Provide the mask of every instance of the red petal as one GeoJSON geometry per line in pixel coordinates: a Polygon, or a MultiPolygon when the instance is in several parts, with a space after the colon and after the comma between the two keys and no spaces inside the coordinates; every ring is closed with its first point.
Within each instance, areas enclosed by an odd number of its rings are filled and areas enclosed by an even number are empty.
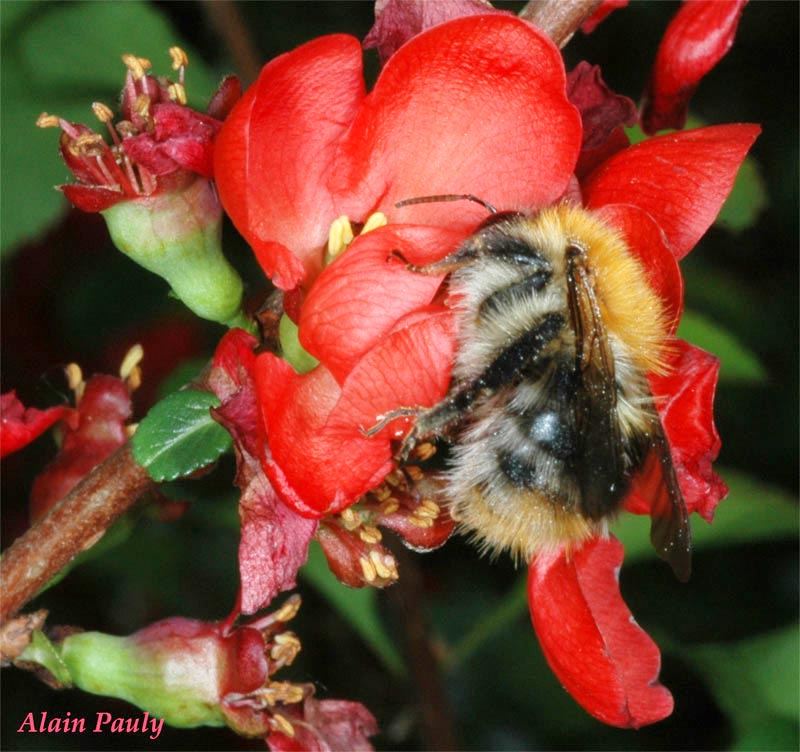
{"type": "Polygon", "coordinates": [[[71,413],[72,409],[66,405],[56,406],[42,410],[34,408],[25,408],[16,396],[14,390],[0,396],[0,458],[21,449],[32,442],[57,422],[71,413]]]}
{"type": "Polygon", "coordinates": [[[317,517],[343,509],[381,481],[392,467],[389,431],[368,439],[361,430],[375,424],[379,415],[401,406],[431,406],[445,394],[449,380],[454,344],[452,312],[432,308],[428,315],[408,317],[414,321],[407,326],[400,325],[360,360],[340,387],[324,365],[300,377],[283,361],[268,353],[259,356],[256,365],[256,383],[264,417],[272,456],[266,459],[266,471],[280,497],[300,514],[317,517]]]}
{"type": "Polygon", "coordinates": [[[462,235],[440,228],[391,225],[358,237],[343,256],[323,271],[313,286],[303,305],[300,321],[300,340],[307,351],[323,362],[340,384],[361,357],[387,334],[401,317],[431,302],[440,285],[443,276],[433,276],[407,271],[402,261],[391,256],[396,250],[407,260],[422,263],[441,257],[456,247],[462,235]]]}
{"type": "Polygon", "coordinates": [[[625,128],[619,127],[612,132],[607,140],[597,148],[591,149],[582,149],[575,169],[576,175],[580,180],[584,180],[596,167],[618,152],[630,147],[630,141],[624,129],[625,128]]]}
{"type": "Polygon", "coordinates": [[[392,56],[359,112],[342,145],[342,154],[331,185],[341,197],[341,213],[362,218],[377,206],[395,221],[449,226],[468,233],[487,215],[482,207],[466,203],[430,203],[395,209],[398,200],[441,193],[471,193],[503,209],[527,209],[548,204],[562,194],[575,165],[581,139],[580,118],[565,94],[566,78],[560,53],[547,37],[530,25],[512,16],[483,15],[457,19],[417,35],[392,56]]]}
{"type": "Polygon", "coordinates": [[[689,101],[703,77],[709,73],[731,48],[746,0],[694,0],[684,3],[670,23],[659,46],[646,95],[642,121],[645,132],[649,133],[668,128],[682,128],[685,123],[689,101]]]}
{"type": "Polygon", "coordinates": [[[659,721],[671,714],[673,707],[672,695],[658,681],[660,658],[658,647],[634,620],[620,593],[618,576],[623,557],[623,547],[615,538],[593,538],[570,555],[562,551],[536,556],[529,568],[528,596],[533,624],[548,663],[565,688],[586,711],[605,723],[623,728],[636,728],[659,721]]]}
{"type": "Polygon", "coordinates": [[[214,172],[222,203],[238,229],[253,247],[264,270],[283,290],[295,287],[307,272],[315,273],[322,264],[322,250],[331,222],[335,217],[332,200],[324,186],[331,171],[335,151],[364,94],[360,46],[356,38],[340,35],[319,38],[271,61],[229,115],[215,143],[214,172]]]}
{"type": "Polygon", "coordinates": [[[85,212],[100,212],[127,198],[122,192],[108,189],[103,187],[74,184],[66,184],[58,187],[69,201],[77,208],[85,212]]]}
{"type": "Polygon", "coordinates": [[[305,700],[300,712],[295,705],[287,707],[289,720],[294,724],[295,736],[291,737],[277,732],[271,733],[266,739],[270,752],[370,752],[373,748],[367,738],[378,733],[377,722],[367,708],[360,703],[339,700],[327,700],[319,701],[311,696],[305,700]]]}
{"type": "Polygon", "coordinates": [[[598,212],[599,216],[621,231],[631,251],[642,263],[652,288],[663,301],[668,317],[672,321],[671,334],[676,330],[683,307],[683,280],[676,258],[666,244],[666,240],[660,229],[648,214],[634,206],[611,204],[605,206],[598,212]]]}
{"type": "Polygon", "coordinates": [[[31,518],[35,520],[41,517],[93,469],[127,441],[126,424],[132,413],[131,399],[127,386],[121,379],[112,376],[99,374],[91,377],[88,381],[77,409],[77,423],[75,428],[67,427],[59,452],[55,458],[36,478],[32,486],[30,500],[31,518]]]}
{"type": "Polygon", "coordinates": [[[610,203],[632,204],[649,213],[664,232],[678,259],[686,255],[713,222],[732,187],[737,172],[751,145],[760,132],[760,126],[749,124],[715,126],[652,138],[619,152],[593,172],[582,186],[588,208],[597,208],[610,203]]]}
{"type": "Polygon", "coordinates": [[[499,13],[507,13],[503,11],[495,11],[487,0],[438,0],[434,3],[423,0],[375,0],[375,23],[365,38],[363,45],[365,49],[377,48],[381,64],[385,63],[405,42],[424,30],[449,20],[461,17],[494,12],[499,13]]]}
{"type": "MultiPolygon", "coordinates": [[[[713,403],[719,368],[719,362],[717,358],[681,340],[676,340],[671,372],[666,376],[650,376],[651,387],[669,444],[678,480],[689,512],[696,511],[709,522],[713,519],[714,509],[727,492],[726,484],[713,472],[712,465],[719,452],[721,443],[713,421],[713,403]]],[[[646,511],[649,507],[646,500],[634,494],[628,507],[636,511],[646,511]]]]}
{"type": "Polygon", "coordinates": [[[589,18],[585,20],[581,26],[581,31],[586,34],[592,33],[597,27],[609,14],[615,10],[627,7],[629,0],[601,0],[600,5],[589,18]]]}

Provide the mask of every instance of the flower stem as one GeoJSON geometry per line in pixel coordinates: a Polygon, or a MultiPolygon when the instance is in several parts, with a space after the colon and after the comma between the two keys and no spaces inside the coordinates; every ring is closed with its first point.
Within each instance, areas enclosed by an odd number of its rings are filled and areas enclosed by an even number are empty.
{"type": "Polygon", "coordinates": [[[5,552],[0,563],[0,574],[3,584],[0,600],[0,624],[23,607],[44,585],[79,553],[93,544],[121,514],[125,512],[142,494],[154,485],[145,469],[136,464],[127,443],[98,466],[5,552]]]}
{"type": "Polygon", "coordinates": [[[571,38],[580,25],[600,4],[600,0],[530,0],[519,14],[520,17],[534,24],[547,34],[559,48],[563,48],[571,38]]]}

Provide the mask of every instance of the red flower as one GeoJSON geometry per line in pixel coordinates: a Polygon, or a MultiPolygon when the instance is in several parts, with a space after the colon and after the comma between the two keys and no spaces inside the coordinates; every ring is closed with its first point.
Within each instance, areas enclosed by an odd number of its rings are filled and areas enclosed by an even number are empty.
{"type": "MultiPolygon", "coordinates": [[[[121,103],[122,120],[114,124],[112,110],[99,103],[93,103],[93,110],[98,119],[106,125],[112,140],[111,146],[95,131],[84,125],[69,122],[56,116],[43,114],[36,123],[41,127],[59,127],[62,131],[60,143],[61,155],[78,182],[59,187],[65,195],[78,209],[89,212],[102,211],[123,200],[149,197],[168,189],[186,183],[190,174],[211,177],[211,143],[220,126],[220,121],[185,106],[184,72],[188,59],[183,51],[175,47],[170,50],[174,68],[179,74],[179,83],[148,74],[150,61],[130,55],[122,56],[128,70],[121,103]]],[[[239,82],[233,77],[224,80],[212,101],[213,112],[222,117],[238,96],[239,82]]]]}
{"type": "Polygon", "coordinates": [[[682,128],[686,120],[688,103],[703,77],[708,74],[725,55],[732,45],[746,0],[687,0],[671,21],[659,46],[645,98],[642,120],[644,130],[649,133],[668,128],[682,128]]]}
{"type": "Polygon", "coordinates": [[[601,0],[599,5],[589,18],[585,20],[581,26],[581,32],[588,34],[592,33],[613,11],[627,7],[629,0],[601,0]]]}
{"type": "MultiPolygon", "coordinates": [[[[709,227],[731,188],[736,171],[759,129],[748,125],[721,126],[655,139],[620,151],[617,144],[579,185],[573,176],[583,137],[577,112],[567,99],[564,67],[557,49],[532,26],[508,16],[490,15],[458,19],[417,35],[389,59],[372,93],[364,97],[357,41],[341,36],[321,38],[269,63],[226,121],[216,143],[215,172],[223,204],[275,283],[286,290],[303,285],[305,298],[297,316],[300,342],[320,364],[304,376],[271,352],[255,358],[254,373],[265,434],[264,469],[280,499],[301,515],[315,518],[344,509],[382,482],[393,466],[390,438],[403,436],[408,424],[400,419],[373,438],[363,436],[378,415],[403,405],[433,405],[446,393],[455,346],[453,314],[437,295],[441,279],[408,272],[395,255],[420,265],[442,257],[475,229],[486,212],[471,204],[440,203],[395,207],[397,200],[436,193],[471,193],[501,208],[532,211],[566,196],[579,200],[622,233],[676,326],[682,309],[682,280],[677,264],[709,227]],[[342,257],[325,267],[325,242],[334,220],[344,214],[359,228],[378,210],[390,223],[354,238],[342,257]]],[[[667,690],[651,687],[658,673],[658,649],[630,619],[614,577],[622,552],[614,541],[594,538],[578,552],[536,557],[531,564],[531,605],[534,622],[551,666],[589,713],[619,726],[636,726],[663,718],[672,708],[667,690]],[[562,600],[559,589],[571,582],[574,597],[562,600]]],[[[711,357],[688,345],[680,345],[671,375],[651,380],[688,508],[709,515],[725,489],[709,467],[719,447],[710,411],[717,366],[711,357]]],[[[637,512],[646,510],[645,477],[639,479],[637,512]]],[[[331,235],[334,251],[344,246],[340,225],[331,235]]],[[[621,118],[613,114],[612,133],[621,118]]]]}

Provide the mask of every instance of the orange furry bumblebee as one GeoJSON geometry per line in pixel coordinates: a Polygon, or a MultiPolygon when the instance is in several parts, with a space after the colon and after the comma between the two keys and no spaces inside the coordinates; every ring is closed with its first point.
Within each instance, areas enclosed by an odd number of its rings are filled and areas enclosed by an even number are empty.
{"type": "MultiPolygon", "coordinates": [[[[454,443],[443,491],[455,519],[489,551],[509,550],[526,561],[540,551],[578,544],[593,535],[603,534],[622,503],[634,476],[645,468],[660,472],[660,487],[653,502],[652,543],[682,581],[689,577],[691,562],[691,533],[685,506],[646,376],[647,372],[663,372],[670,325],[661,302],[648,285],[644,271],[619,234],[584,209],[562,204],[530,215],[499,211],[475,197],[446,195],[411,199],[400,204],[467,198],[483,204],[493,215],[451,255],[430,266],[409,268],[422,273],[451,273],[450,291],[459,319],[459,340],[450,392],[433,408],[413,411],[417,421],[401,447],[400,458],[405,458],[418,440],[447,435],[454,443]]],[[[401,410],[384,417],[377,429],[389,419],[412,411],[401,410]]]]}

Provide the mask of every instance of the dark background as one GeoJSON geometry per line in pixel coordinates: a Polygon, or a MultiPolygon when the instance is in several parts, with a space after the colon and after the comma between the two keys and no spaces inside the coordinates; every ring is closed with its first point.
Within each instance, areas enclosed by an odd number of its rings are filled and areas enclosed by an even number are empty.
{"type": "MultiPolygon", "coordinates": [[[[758,122],[764,131],[751,152],[763,179],[768,202],[755,223],[735,233],[715,225],[685,262],[687,308],[714,325],[700,344],[724,355],[716,421],[724,443],[719,464],[732,489],[730,517],[719,521],[719,540],[698,547],[691,584],[679,585],[662,564],[643,554],[625,565],[620,584],[630,608],[663,649],[662,679],[676,697],[676,712],[664,722],[636,732],[611,729],[586,716],[563,691],[545,665],[520,599],[510,595],[522,575],[504,558],[491,563],[458,538],[434,554],[403,559],[404,583],[376,599],[384,629],[406,658],[407,676],[393,675],[336,608],[307,579],[300,582],[305,604],[295,626],[305,648],[290,677],[319,684],[319,695],[361,700],[378,716],[382,732],[375,742],[383,749],[431,749],[449,736],[464,749],[797,749],[797,561],[795,502],[797,488],[798,4],[753,1],[745,10],[734,49],[702,84],[692,103],[692,115],[707,123],[758,122]],[[408,659],[408,625],[420,617],[428,624],[428,648],[443,659],[441,667],[408,659]],[[434,707],[432,727],[420,721],[434,707]]],[[[3,392],[15,387],[32,405],[57,402],[64,390],[59,368],[74,359],[87,370],[115,371],[128,345],[144,339],[146,388],[137,395],[139,412],[181,378],[167,376],[188,361],[184,374],[209,355],[222,330],[190,320],[158,281],[111,248],[101,219],[65,209],[60,219],[3,255],[3,392]]],[[[237,536],[231,462],[225,460],[208,480],[175,492],[196,502],[178,522],[164,523],[150,510],[139,511],[128,539],[76,570],[39,600],[51,611],[50,621],[123,635],[171,614],[209,619],[222,618],[234,600],[237,536]]],[[[166,730],[157,742],[131,737],[21,735],[15,732],[28,710],[91,717],[100,710],[137,715],[129,705],[72,691],[56,693],[17,669],[3,670],[2,745],[7,749],[261,749],[262,741],[241,739],[225,729],[166,730]]],[[[568,69],[582,58],[601,65],[608,84],[636,100],[644,87],[658,42],[678,3],[636,3],[614,14],[592,36],[577,35],[565,50],[568,69]]],[[[346,32],[363,38],[372,23],[371,2],[238,3],[237,9],[257,58],[265,60],[321,33],[346,32]]],[[[155,3],[177,40],[188,41],[215,75],[247,65],[247,45],[223,41],[232,21],[220,4],[155,3]]],[[[55,449],[44,439],[3,463],[3,543],[7,546],[26,526],[26,499],[31,480],[55,449]]],[[[253,298],[263,295],[264,283],[246,248],[228,227],[225,251],[244,272],[253,298]]],[[[47,151],[38,136],[11,146],[31,162],[55,159],[53,134],[47,151]]],[[[50,97],[79,93],[87,103],[98,97],[90,70],[81,84],[80,71],[50,97]]],[[[4,156],[2,198],[23,184],[4,156]]],[[[19,106],[4,78],[3,108],[19,106]]],[[[48,49],[27,51],[45,69],[48,49]]],[[[15,51],[4,38],[3,65],[15,51]]],[[[370,52],[368,71],[374,77],[378,63],[370,52]]],[[[58,102],[41,101],[37,109],[55,109],[58,102]]],[[[53,6],[44,2],[35,11],[46,15],[53,6]]]]}

